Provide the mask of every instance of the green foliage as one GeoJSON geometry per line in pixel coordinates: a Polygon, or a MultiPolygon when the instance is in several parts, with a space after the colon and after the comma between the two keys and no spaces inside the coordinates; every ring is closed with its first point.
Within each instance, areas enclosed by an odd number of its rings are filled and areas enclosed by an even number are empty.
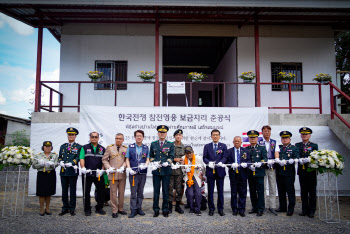
{"type": "Polygon", "coordinates": [[[23,146],[30,147],[30,138],[26,130],[24,128],[23,130],[17,131],[11,134],[7,134],[7,137],[11,137],[12,141],[11,145],[16,146],[23,146]]]}

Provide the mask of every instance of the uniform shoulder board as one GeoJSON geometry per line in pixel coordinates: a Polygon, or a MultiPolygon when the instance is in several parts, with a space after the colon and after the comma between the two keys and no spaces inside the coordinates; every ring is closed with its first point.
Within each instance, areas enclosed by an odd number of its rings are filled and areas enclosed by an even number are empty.
{"type": "Polygon", "coordinates": [[[280,148],[284,148],[283,147],[282,143],[281,145],[279,145],[280,148]]]}
{"type": "Polygon", "coordinates": [[[40,153],[36,154],[38,155],[42,154],[40,153]]]}
{"type": "Polygon", "coordinates": [[[129,146],[123,145],[124,148],[127,148],[129,146]]]}
{"type": "Polygon", "coordinates": [[[151,143],[157,143],[159,141],[157,140],[156,140],[151,143]]]}
{"type": "Polygon", "coordinates": [[[112,144],[107,147],[111,147],[115,145],[113,144],[112,144]]]}
{"type": "Polygon", "coordinates": [[[57,153],[55,152],[52,153],[57,155],[57,153]]]}

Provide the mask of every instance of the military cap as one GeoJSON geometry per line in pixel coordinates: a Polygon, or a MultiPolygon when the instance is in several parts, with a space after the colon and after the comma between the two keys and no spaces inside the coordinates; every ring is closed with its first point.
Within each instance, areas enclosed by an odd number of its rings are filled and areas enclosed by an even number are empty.
{"type": "Polygon", "coordinates": [[[312,134],[312,130],[310,128],[306,127],[303,127],[299,129],[299,133],[304,134],[312,134]]]}
{"type": "Polygon", "coordinates": [[[174,137],[178,134],[183,134],[183,130],[179,129],[175,131],[173,135],[174,135],[174,137]]]}
{"type": "Polygon", "coordinates": [[[288,138],[292,137],[292,133],[288,131],[282,131],[281,133],[280,131],[280,136],[283,138],[288,138]]]}
{"type": "Polygon", "coordinates": [[[259,136],[259,132],[255,130],[251,130],[247,132],[248,137],[258,137],[259,136]]]}
{"type": "Polygon", "coordinates": [[[193,148],[190,146],[186,146],[184,150],[185,150],[185,154],[187,152],[193,152],[193,148]]]}
{"type": "Polygon", "coordinates": [[[43,146],[52,146],[52,142],[50,141],[44,141],[43,144],[43,146]]]}
{"type": "Polygon", "coordinates": [[[157,131],[160,132],[166,132],[164,133],[168,132],[169,129],[168,126],[164,125],[160,125],[157,127],[157,131]]]}
{"type": "Polygon", "coordinates": [[[66,133],[69,134],[73,134],[78,135],[79,133],[79,132],[76,128],[70,127],[71,128],[67,128],[66,133]]]}

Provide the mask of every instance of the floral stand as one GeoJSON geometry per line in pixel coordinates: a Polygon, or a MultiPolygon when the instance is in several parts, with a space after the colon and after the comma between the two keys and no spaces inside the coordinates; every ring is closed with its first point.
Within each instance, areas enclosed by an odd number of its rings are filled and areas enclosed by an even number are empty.
{"type": "Polygon", "coordinates": [[[24,211],[25,199],[27,195],[28,184],[27,179],[29,175],[29,170],[24,168],[24,167],[20,165],[16,167],[13,166],[4,168],[4,170],[0,171],[1,183],[1,191],[3,194],[2,203],[3,201],[2,208],[2,218],[5,218],[9,216],[23,216],[24,211]]]}
{"type": "Polygon", "coordinates": [[[337,176],[333,173],[327,172],[320,174],[318,172],[317,185],[318,201],[319,219],[327,223],[339,223],[340,221],[339,201],[338,197],[338,193],[337,176]]]}

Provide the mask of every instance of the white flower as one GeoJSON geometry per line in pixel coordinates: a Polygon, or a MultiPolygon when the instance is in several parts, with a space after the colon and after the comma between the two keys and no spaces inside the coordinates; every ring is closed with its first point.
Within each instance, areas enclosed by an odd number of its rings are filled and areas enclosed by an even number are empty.
{"type": "Polygon", "coordinates": [[[11,163],[13,160],[11,157],[7,159],[7,162],[11,163]]]}
{"type": "Polygon", "coordinates": [[[19,164],[20,163],[20,159],[16,158],[13,160],[14,165],[15,164],[19,164]]]}
{"type": "Polygon", "coordinates": [[[327,157],[328,156],[325,155],[321,156],[321,159],[325,160],[327,157]]]}
{"type": "Polygon", "coordinates": [[[9,152],[10,155],[15,155],[17,153],[13,150],[12,150],[10,151],[9,152]]]}
{"type": "Polygon", "coordinates": [[[1,163],[6,164],[7,162],[7,160],[3,160],[3,162],[1,163]]]}
{"type": "Polygon", "coordinates": [[[318,168],[318,165],[314,164],[309,165],[312,167],[310,168],[318,168]]]}
{"type": "Polygon", "coordinates": [[[15,158],[20,159],[22,158],[22,155],[21,154],[17,154],[16,153],[15,158]]]}

